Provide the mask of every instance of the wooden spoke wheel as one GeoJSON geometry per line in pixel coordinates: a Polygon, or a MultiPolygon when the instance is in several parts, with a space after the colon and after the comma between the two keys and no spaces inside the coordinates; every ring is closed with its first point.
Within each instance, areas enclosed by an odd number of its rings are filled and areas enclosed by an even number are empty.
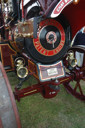
{"type": "Polygon", "coordinates": [[[69,82],[64,84],[64,86],[67,90],[67,91],[80,100],[85,101],[85,81],[83,80],[79,80],[81,81],[75,81],[69,82]]]}
{"type": "Polygon", "coordinates": [[[21,125],[19,116],[16,104],[13,93],[11,89],[10,83],[9,82],[5,71],[0,61],[0,128],[21,128],[21,125]]]}
{"type": "Polygon", "coordinates": [[[72,47],[69,51],[70,51],[70,50],[74,52],[74,55],[77,60],[77,66],[74,68],[70,70],[70,73],[74,74],[74,80],[69,82],[64,83],[64,87],[65,87],[67,91],[80,100],[81,100],[85,101],[85,47],[83,46],[76,46],[72,47]]]}
{"type": "Polygon", "coordinates": [[[70,27],[66,19],[62,16],[61,16],[56,19],[52,19],[50,18],[42,20],[39,24],[37,35],[37,38],[32,40],[33,39],[26,39],[25,42],[25,47],[27,50],[27,51],[33,59],[39,62],[44,63],[51,63],[56,61],[62,58],[66,52],[70,44],[70,40],[71,36],[70,27]]]}

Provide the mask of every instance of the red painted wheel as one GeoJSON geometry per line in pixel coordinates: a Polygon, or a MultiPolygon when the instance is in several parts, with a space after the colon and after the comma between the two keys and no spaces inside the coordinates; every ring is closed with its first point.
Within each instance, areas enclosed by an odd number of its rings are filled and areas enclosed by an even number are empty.
{"type": "Polygon", "coordinates": [[[71,73],[74,74],[74,80],[69,82],[64,83],[64,87],[65,87],[67,91],[80,100],[85,101],[85,47],[83,46],[75,46],[71,48],[70,49],[68,52],[71,50],[72,51],[74,52],[75,57],[77,60],[77,66],[75,68],[71,69],[69,69],[70,71],[70,75],[71,73]]]}
{"type": "Polygon", "coordinates": [[[21,125],[19,115],[16,104],[12,90],[9,82],[5,71],[0,61],[0,128],[21,128],[21,125]]]}
{"type": "Polygon", "coordinates": [[[68,83],[65,83],[64,86],[67,90],[67,91],[80,100],[85,101],[85,81],[81,80],[79,81],[72,81],[68,83]]]}
{"type": "Polygon", "coordinates": [[[66,19],[62,16],[61,16],[56,19],[52,19],[50,18],[42,20],[39,24],[39,26],[37,34],[37,38],[32,40],[33,39],[26,39],[25,42],[25,46],[27,50],[28,54],[30,54],[31,57],[35,60],[42,63],[51,63],[56,61],[62,58],[66,52],[70,44],[71,36],[70,27],[66,19]]]}

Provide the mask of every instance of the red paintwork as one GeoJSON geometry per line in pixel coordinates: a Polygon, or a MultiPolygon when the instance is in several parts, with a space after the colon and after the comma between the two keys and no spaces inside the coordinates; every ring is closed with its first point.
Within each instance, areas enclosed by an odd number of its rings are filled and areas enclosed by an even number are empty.
{"type": "Polygon", "coordinates": [[[58,89],[57,91],[55,90],[50,88],[49,85],[57,86],[65,82],[68,82],[74,79],[74,74],[70,74],[69,76],[68,73],[65,77],[58,79],[58,80],[57,84],[56,82],[51,80],[52,81],[44,82],[40,82],[39,80],[39,83],[28,87],[20,90],[19,91],[16,87],[14,92],[15,98],[16,100],[20,101],[20,99],[26,96],[31,95],[37,93],[41,93],[42,94],[44,98],[52,98],[56,96],[59,91],[58,89]]]}
{"type": "MultiPolygon", "coordinates": [[[[21,49],[19,50],[18,46],[17,48],[16,42],[11,42],[13,47],[11,47],[11,44],[10,46],[8,41],[5,42],[1,42],[0,45],[0,61],[2,61],[2,63],[6,71],[11,71],[15,70],[14,61],[13,57],[16,57],[18,51],[19,53],[21,49]],[[16,51],[15,52],[15,50],[16,50],[16,51]]],[[[30,57],[27,57],[27,54],[25,58],[24,53],[22,53],[22,57],[23,55],[25,59],[26,57],[26,61],[28,61],[28,58],[30,61],[30,57]]]]}
{"type": "Polygon", "coordinates": [[[19,91],[16,87],[14,93],[14,95],[16,100],[20,101],[20,99],[26,96],[31,95],[37,93],[41,93],[44,98],[51,98],[55,96],[56,96],[59,91],[60,90],[56,91],[54,90],[49,87],[48,84],[52,84],[50,83],[54,84],[54,82],[46,82],[40,83],[39,81],[39,83],[28,87],[20,90],[19,91]]]}
{"type": "Polygon", "coordinates": [[[22,0],[22,17],[23,21],[25,17],[24,14],[24,1],[22,0]]]}
{"type": "Polygon", "coordinates": [[[59,53],[63,47],[65,43],[65,34],[64,30],[62,26],[59,22],[54,20],[55,19],[46,19],[42,21],[41,21],[39,25],[39,29],[40,28],[38,32],[38,36],[35,40],[34,38],[33,41],[35,48],[39,53],[44,55],[45,56],[51,56],[55,55],[59,53]],[[40,42],[40,37],[39,39],[40,33],[44,27],[49,26],[47,25],[51,25],[56,27],[59,31],[61,36],[61,40],[58,46],[58,47],[53,50],[48,50],[44,48],[40,42]]]}
{"type": "MultiPolygon", "coordinates": [[[[80,0],[78,4],[73,4],[73,3],[67,6],[62,12],[69,22],[72,30],[72,38],[76,33],[76,32],[82,28],[84,25],[85,27],[85,0],[80,0]]],[[[47,0],[44,0],[42,3],[42,0],[39,0],[46,16],[47,14],[48,16],[50,10],[52,12],[53,7],[55,7],[57,3],[59,1],[57,0],[50,1],[48,0],[48,7],[46,3],[47,0]],[[55,2],[56,4],[54,4],[55,2]]]]}
{"type": "Polygon", "coordinates": [[[1,54],[0,52],[1,56],[2,63],[5,68],[9,66],[8,70],[14,70],[14,65],[12,56],[15,55],[16,57],[16,52],[8,45],[10,44],[5,43],[7,44],[0,44],[0,50],[1,54]]]}
{"type": "MultiPolygon", "coordinates": [[[[72,31],[72,38],[76,33],[76,32],[82,28],[84,25],[85,27],[85,0],[79,0],[79,2],[80,3],[76,4],[73,3],[65,7],[61,14],[64,14],[65,18],[66,17],[70,24],[72,31]]],[[[57,4],[60,0],[37,0],[39,1],[42,8],[45,16],[48,16],[52,13],[53,9],[57,4]]],[[[35,1],[33,0],[27,4],[26,7],[30,4],[31,4],[35,1]]]]}
{"type": "Polygon", "coordinates": [[[74,79],[76,82],[75,86],[73,88],[72,83],[71,84],[69,80],[69,82],[64,82],[64,86],[70,94],[71,94],[80,100],[85,101],[85,93],[83,89],[84,83],[83,81],[82,86],[80,82],[81,80],[85,81],[85,48],[83,47],[76,46],[75,48],[75,46],[70,49],[71,51],[72,49],[75,53],[77,51],[81,53],[84,53],[83,64],[81,68],[77,67],[73,70],[72,69],[71,74],[75,74],[73,75],[75,76],[74,79]]]}
{"type": "MultiPolygon", "coordinates": [[[[81,70],[79,69],[77,69],[73,72],[72,72],[69,74],[66,73],[66,76],[62,78],[58,79],[58,81],[57,83],[54,81],[45,82],[41,83],[38,78],[38,81],[39,83],[29,87],[19,90],[18,91],[16,87],[14,93],[16,99],[19,100],[23,97],[25,97],[25,96],[37,93],[41,93],[42,94],[44,98],[51,98],[55,96],[55,94],[56,96],[59,90],[57,91],[54,90],[49,87],[49,83],[50,84],[57,86],[63,83],[65,87],[68,91],[76,97],[79,98],[79,96],[84,97],[85,99],[85,96],[81,94],[77,94],[72,88],[70,88],[69,82],[75,79],[77,81],[80,77],[81,75],[81,79],[85,79],[85,69],[81,70]]],[[[76,5],[73,4],[73,3],[67,6],[62,12],[62,13],[67,19],[68,20],[71,27],[72,33],[72,38],[76,33],[76,32],[82,28],[84,25],[85,27],[85,0],[80,0],[80,2],[76,5]]],[[[9,69],[13,70],[14,69],[13,60],[13,55],[16,56],[16,52],[12,49],[11,48],[11,47],[4,43],[5,44],[0,44],[1,52],[2,62],[4,66],[4,67],[6,66],[10,66],[11,68],[9,69]]],[[[60,0],[43,0],[43,3],[42,0],[39,0],[40,3],[42,7],[44,13],[44,17],[47,16],[49,16],[49,11],[50,13],[54,10],[53,9],[58,2],[60,0]]],[[[32,0],[33,1],[29,2],[30,6],[35,0],[32,0]]],[[[84,62],[83,68],[85,67],[85,63],[84,62]]],[[[49,52],[49,56],[53,54],[52,53],[50,54],[49,52]]],[[[68,66],[65,64],[64,62],[64,66],[68,66]]],[[[25,60],[28,60],[28,56],[27,59],[25,60]]],[[[81,51],[80,48],[79,51],[81,51]]],[[[35,72],[35,70],[32,71],[35,72]]],[[[27,8],[27,5],[26,6],[27,8]]],[[[36,75],[35,76],[36,78],[36,75]]]]}
{"type": "MultiPolygon", "coordinates": [[[[72,30],[72,38],[76,33],[76,32],[82,28],[85,24],[85,15],[84,17],[85,13],[85,0],[80,0],[78,4],[76,4],[76,5],[72,3],[73,4],[68,5],[62,12],[62,15],[63,13],[69,22],[72,30]]],[[[52,6],[53,8],[57,3],[59,1],[55,0],[50,2],[49,0],[48,5],[47,7],[46,4],[47,6],[46,1],[46,0],[45,1],[45,2],[42,2],[42,0],[39,0],[41,4],[46,15],[48,15],[48,14],[51,9],[52,12],[52,6]],[[55,2],[56,4],[54,4],[55,2]]]]}
{"type": "MultiPolygon", "coordinates": [[[[85,0],[80,0],[80,2],[76,5],[73,4],[73,3],[67,6],[62,12],[65,16],[69,22],[69,23],[71,27],[72,33],[72,38],[76,33],[76,32],[82,28],[85,24],[85,0]]],[[[8,70],[14,70],[14,68],[12,56],[15,55],[16,57],[16,51],[14,51],[11,47],[4,43],[5,44],[0,44],[1,52],[1,59],[4,66],[4,67],[9,66],[10,66],[8,70]]],[[[44,13],[47,13],[48,15],[49,11],[52,11],[52,7],[53,7],[57,4],[58,0],[52,0],[54,1],[50,0],[51,1],[47,0],[44,0],[42,3],[42,0],[39,0],[39,1],[43,7],[44,9],[44,13]]],[[[40,53],[41,51],[41,54],[45,53],[45,55],[51,56],[55,54],[56,54],[56,49],[53,53],[53,51],[49,53],[49,51],[47,54],[46,50],[41,48],[40,51],[37,49],[40,53]]],[[[16,44],[12,42],[12,46],[16,49],[17,49],[17,45],[16,44]]],[[[33,0],[26,5],[26,7],[29,3],[29,5],[33,3],[36,0],[33,0]]],[[[36,42],[34,38],[34,43],[36,46],[36,42]]]]}
{"type": "MultiPolygon", "coordinates": [[[[37,93],[41,93],[42,94],[44,98],[51,98],[55,96],[56,96],[59,91],[60,90],[55,91],[55,90],[50,88],[49,85],[57,86],[61,84],[64,84],[64,86],[72,95],[81,100],[85,101],[85,96],[82,89],[80,84],[79,82],[82,78],[82,80],[84,79],[85,81],[85,48],[77,46],[73,47],[69,50],[73,50],[75,52],[77,51],[82,53],[83,51],[84,55],[84,60],[83,64],[81,68],[77,67],[73,70],[70,71],[70,73],[67,73],[67,71],[65,77],[57,79],[58,80],[57,82],[53,80],[46,82],[40,82],[38,79],[38,84],[33,85],[23,89],[19,90],[16,87],[14,93],[15,97],[19,102],[22,97],[23,97],[37,93]],[[78,85],[75,85],[75,88],[79,87],[79,91],[81,92],[74,91],[74,88],[71,87],[69,83],[71,82],[69,81],[74,81],[72,80],[78,81],[78,85]]],[[[64,61],[64,66],[67,67],[68,63],[66,63],[66,58],[64,61]]]]}
{"type": "Polygon", "coordinates": [[[63,9],[71,3],[74,1],[72,0],[60,0],[53,10],[51,14],[51,17],[55,17],[59,16],[63,9]]]}
{"type": "Polygon", "coordinates": [[[63,13],[69,22],[69,23],[71,27],[72,33],[72,38],[76,33],[76,32],[80,30],[84,25],[85,27],[85,0],[80,0],[78,4],[76,4],[76,5],[72,3],[73,4],[68,5],[63,11],[62,13],[63,13]]]}

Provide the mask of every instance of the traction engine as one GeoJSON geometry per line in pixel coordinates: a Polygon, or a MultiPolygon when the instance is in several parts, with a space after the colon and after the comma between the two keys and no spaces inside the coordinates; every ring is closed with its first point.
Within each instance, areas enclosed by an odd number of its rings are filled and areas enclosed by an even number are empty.
{"type": "Polygon", "coordinates": [[[1,7],[0,14],[1,12],[0,31],[0,39],[1,41],[0,46],[1,60],[4,67],[6,71],[15,71],[20,81],[20,82],[15,88],[14,94],[15,98],[19,101],[23,97],[31,94],[40,92],[44,98],[52,98],[58,93],[60,89],[59,84],[63,84],[66,89],[73,95],[78,99],[85,100],[85,96],[83,92],[82,85],[85,78],[85,44],[85,29],[84,25],[85,21],[84,12],[85,14],[84,4],[85,4],[84,0],[80,1],[70,0],[57,0],[51,1],[33,0],[28,2],[21,0],[16,1],[12,0],[5,1],[1,0],[1,7]],[[32,75],[38,80],[38,84],[22,89],[23,82],[28,79],[32,75]]]}
{"type": "MultiPolygon", "coordinates": [[[[26,96],[31,95],[36,93],[40,93],[45,98],[51,98],[57,95],[60,90],[60,86],[61,84],[65,87],[67,91],[80,100],[85,101],[85,63],[85,16],[84,18],[85,12],[85,0],[27,0],[29,1],[23,0],[0,0],[0,57],[1,61],[0,65],[1,69],[0,77],[1,81],[2,75],[6,82],[8,90],[10,94],[10,97],[13,97],[12,92],[9,85],[5,71],[14,71],[19,79],[19,84],[15,86],[14,92],[14,96],[16,100],[20,101],[20,99],[26,96]],[[37,84],[32,85],[22,89],[23,83],[32,75],[36,78],[37,84]]],[[[15,114],[15,118],[17,119],[17,113],[13,106],[15,114]]],[[[12,104],[16,108],[14,104],[14,100],[15,99],[11,98],[12,104]]],[[[17,123],[20,128],[20,123],[18,119],[17,123]]],[[[5,94],[9,95],[5,90],[5,94]]],[[[0,93],[2,96],[2,89],[0,93]]],[[[1,125],[1,118],[0,120],[0,127],[1,125]]],[[[15,127],[17,126],[13,125],[12,128],[15,127]]],[[[3,105],[5,102],[3,99],[3,105]]],[[[2,124],[3,122],[5,120],[2,120],[2,124]]],[[[2,88],[3,90],[3,85],[2,88]]]]}

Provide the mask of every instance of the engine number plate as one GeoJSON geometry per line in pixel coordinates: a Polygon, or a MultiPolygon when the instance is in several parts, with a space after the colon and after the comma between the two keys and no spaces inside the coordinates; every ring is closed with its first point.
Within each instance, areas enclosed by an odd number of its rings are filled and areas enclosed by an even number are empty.
{"type": "Polygon", "coordinates": [[[50,76],[58,74],[58,72],[57,68],[49,68],[51,69],[47,69],[48,76],[50,76]]]}
{"type": "Polygon", "coordinates": [[[64,66],[63,68],[63,63],[64,62],[61,61],[57,62],[53,64],[49,65],[45,65],[38,63],[37,66],[38,71],[39,79],[41,82],[52,80],[58,78],[66,76],[65,75],[64,66]]]}

